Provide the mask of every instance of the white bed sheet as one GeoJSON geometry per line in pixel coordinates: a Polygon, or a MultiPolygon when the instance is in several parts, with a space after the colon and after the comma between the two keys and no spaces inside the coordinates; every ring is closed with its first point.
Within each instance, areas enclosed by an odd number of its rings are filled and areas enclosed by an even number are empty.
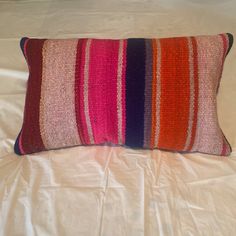
{"type": "Polygon", "coordinates": [[[19,47],[19,39],[24,36],[35,37],[65,38],[74,37],[120,38],[135,37],[161,37],[185,35],[211,34],[231,31],[236,37],[236,2],[232,0],[223,1],[219,0],[147,0],[55,1],[45,0],[39,1],[0,1],[0,201],[0,235],[6,236],[17,235],[90,235],[115,236],[131,235],[235,235],[236,229],[236,108],[236,46],[233,47],[226,61],[218,101],[218,110],[220,123],[233,149],[232,156],[225,158],[195,153],[185,155],[160,151],[135,150],[118,147],[77,147],[25,156],[20,158],[13,153],[14,141],[20,129],[22,122],[26,83],[28,74],[27,67],[19,47]]]}

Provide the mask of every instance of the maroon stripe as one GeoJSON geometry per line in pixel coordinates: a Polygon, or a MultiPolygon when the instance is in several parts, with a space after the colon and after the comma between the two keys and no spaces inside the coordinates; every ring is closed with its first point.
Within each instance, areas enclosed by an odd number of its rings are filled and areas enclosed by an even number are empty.
{"type": "Polygon", "coordinates": [[[29,69],[29,78],[28,80],[25,106],[24,115],[23,125],[20,139],[21,139],[23,151],[26,153],[30,153],[45,150],[42,139],[40,134],[39,119],[39,113],[40,101],[41,89],[42,67],[42,50],[45,39],[29,39],[25,49],[26,57],[29,69]]]}
{"type": "Polygon", "coordinates": [[[80,98],[81,100],[80,92],[81,74],[81,65],[82,47],[83,39],[79,39],[78,41],[76,58],[75,73],[75,111],[76,115],[77,129],[81,142],[81,144],[85,144],[83,136],[82,127],[82,123],[80,113],[80,98]]]}

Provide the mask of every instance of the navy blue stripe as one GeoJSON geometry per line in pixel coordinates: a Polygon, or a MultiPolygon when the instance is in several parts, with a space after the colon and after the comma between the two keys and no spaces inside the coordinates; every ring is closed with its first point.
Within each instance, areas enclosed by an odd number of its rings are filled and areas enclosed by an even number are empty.
{"type": "Polygon", "coordinates": [[[127,50],[126,59],[127,63],[126,72],[126,130],[125,145],[132,147],[143,147],[144,133],[144,105],[145,97],[144,93],[145,87],[145,39],[128,39],[127,46],[127,50]]]}
{"type": "Polygon", "coordinates": [[[229,46],[226,54],[227,55],[231,49],[231,48],[233,44],[234,39],[232,34],[228,33],[227,34],[229,42],[229,46]]]}
{"type": "Polygon", "coordinates": [[[20,131],[15,142],[14,147],[14,152],[19,155],[23,155],[20,150],[19,145],[19,136],[20,138],[21,131],[20,131]]]}
{"type": "Polygon", "coordinates": [[[24,51],[24,47],[25,41],[29,38],[25,37],[22,37],[24,38],[21,38],[20,42],[20,46],[24,56],[25,56],[24,51]]]}

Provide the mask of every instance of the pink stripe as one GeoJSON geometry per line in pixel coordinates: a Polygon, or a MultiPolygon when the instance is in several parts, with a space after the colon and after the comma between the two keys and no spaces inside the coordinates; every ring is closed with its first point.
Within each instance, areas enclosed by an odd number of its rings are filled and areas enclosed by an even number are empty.
{"type": "Polygon", "coordinates": [[[85,58],[85,50],[88,39],[81,39],[81,60],[80,65],[76,65],[79,66],[79,79],[80,77],[79,84],[79,97],[81,97],[77,100],[79,100],[79,110],[81,122],[81,129],[82,137],[84,144],[88,144],[90,143],[88,131],[86,124],[85,112],[84,107],[84,76],[85,58]]]}
{"type": "Polygon", "coordinates": [[[94,39],[91,47],[90,54],[89,95],[89,111],[90,117],[94,138],[95,144],[103,143],[108,141],[117,144],[118,142],[118,130],[117,126],[118,122],[117,117],[117,72],[118,60],[119,40],[104,40],[94,39]]]}
{"type": "Polygon", "coordinates": [[[123,53],[123,60],[122,77],[122,140],[123,138],[122,143],[125,143],[125,132],[126,126],[125,128],[126,121],[125,116],[126,118],[126,111],[125,113],[126,109],[125,105],[126,103],[125,97],[126,85],[125,87],[126,83],[125,81],[126,77],[125,79],[126,73],[126,56],[127,44],[127,40],[124,40],[123,53]]]}

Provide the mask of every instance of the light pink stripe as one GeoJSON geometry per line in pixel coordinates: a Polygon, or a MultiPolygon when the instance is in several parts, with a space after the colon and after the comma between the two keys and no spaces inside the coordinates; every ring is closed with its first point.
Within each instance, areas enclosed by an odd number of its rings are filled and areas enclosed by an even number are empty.
{"type": "Polygon", "coordinates": [[[117,112],[118,118],[117,116],[118,122],[118,144],[122,144],[122,136],[123,138],[122,130],[123,132],[122,127],[123,112],[122,107],[122,76],[123,60],[123,56],[124,40],[120,40],[119,42],[119,46],[118,63],[117,80],[117,112]]]}
{"type": "Polygon", "coordinates": [[[102,143],[109,142],[116,144],[118,143],[117,106],[117,75],[119,44],[119,40],[104,40],[94,39],[91,46],[90,55],[90,62],[89,93],[89,111],[94,138],[96,144],[102,143]]]}
{"type": "Polygon", "coordinates": [[[218,122],[216,104],[216,89],[217,87],[219,74],[221,73],[221,68],[222,58],[224,50],[222,41],[219,36],[200,36],[196,37],[198,52],[198,68],[199,86],[198,119],[196,133],[196,139],[194,144],[192,150],[220,155],[222,150],[222,133],[219,126],[218,122]]]}
{"type": "Polygon", "coordinates": [[[124,40],[123,51],[123,60],[122,77],[122,144],[126,143],[125,142],[125,137],[126,121],[125,117],[126,117],[126,85],[126,58],[127,44],[127,40],[124,40]]]}
{"type": "Polygon", "coordinates": [[[43,48],[42,80],[40,106],[40,127],[41,135],[44,145],[48,149],[57,148],[65,146],[71,146],[80,144],[80,139],[77,130],[74,99],[75,69],[77,46],[78,40],[49,40],[45,41],[43,48]]]}
{"type": "Polygon", "coordinates": [[[160,131],[160,115],[161,97],[161,56],[162,58],[161,53],[162,53],[161,48],[161,44],[160,40],[156,40],[157,50],[157,64],[156,69],[157,67],[156,76],[157,80],[156,87],[156,125],[155,136],[154,147],[158,148],[159,137],[160,131]]]}

